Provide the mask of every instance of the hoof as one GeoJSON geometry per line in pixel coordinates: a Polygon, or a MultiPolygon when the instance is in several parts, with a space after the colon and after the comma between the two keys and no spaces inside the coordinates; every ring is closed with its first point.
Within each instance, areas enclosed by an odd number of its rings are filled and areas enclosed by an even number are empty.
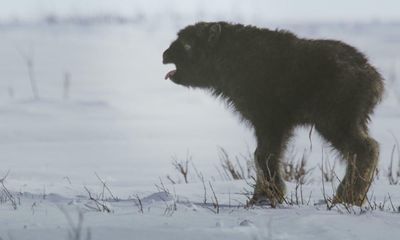
{"type": "Polygon", "coordinates": [[[362,187],[353,187],[348,185],[343,182],[339,186],[335,195],[332,201],[332,203],[336,204],[341,203],[354,205],[358,206],[362,206],[365,201],[366,197],[366,194],[368,190],[368,186],[366,184],[362,187]]]}
{"type": "Polygon", "coordinates": [[[284,199],[280,199],[273,197],[268,197],[264,195],[254,194],[252,198],[250,199],[249,204],[251,206],[270,206],[273,208],[274,208],[279,204],[283,203],[284,199]]]}

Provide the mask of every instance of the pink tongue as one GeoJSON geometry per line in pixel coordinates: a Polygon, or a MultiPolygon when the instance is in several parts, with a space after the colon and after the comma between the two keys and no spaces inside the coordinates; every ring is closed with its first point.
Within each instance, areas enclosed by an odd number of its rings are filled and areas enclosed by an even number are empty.
{"type": "Polygon", "coordinates": [[[172,70],[168,72],[165,76],[165,80],[166,80],[172,77],[176,72],[176,70],[172,70]]]}

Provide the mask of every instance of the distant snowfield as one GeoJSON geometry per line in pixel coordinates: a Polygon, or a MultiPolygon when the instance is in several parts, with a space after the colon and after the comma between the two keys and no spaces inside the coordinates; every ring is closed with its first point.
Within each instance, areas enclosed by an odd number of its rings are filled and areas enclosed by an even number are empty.
{"type": "MultiPolygon", "coordinates": [[[[251,130],[240,124],[237,117],[226,109],[223,102],[214,99],[204,92],[185,89],[162,79],[171,66],[161,65],[161,54],[174,38],[177,30],[186,23],[169,24],[157,29],[152,25],[95,25],[89,26],[40,24],[15,27],[1,26],[0,34],[0,178],[10,171],[4,183],[17,199],[17,210],[13,209],[11,203],[0,193],[0,239],[68,239],[68,232],[72,229],[62,209],[66,210],[76,225],[78,211],[84,212],[83,232],[91,231],[91,239],[161,239],[339,239],[384,239],[399,235],[400,218],[388,201],[389,195],[395,208],[400,205],[400,187],[387,184],[386,174],[396,136],[400,140],[399,80],[392,82],[393,75],[399,76],[399,64],[396,59],[400,54],[400,24],[298,25],[275,25],[260,21],[261,26],[289,28],[300,36],[340,39],[359,47],[381,71],[388,80],[386,97],[373,116],[371,127],[372,135],[381,143],[380,180],[371,187],[370,195],[378,204],[386,200],[385,211],[376,211],[359,214],[350,214],[343,208],[328,210],[318,202],[323,199],[320,181],[321,150],[329,154],[329,149],[316,133],[312,133],[312,152],[307,129],[299,129],[293,141],[294,151],[298,160],[305,149],[309,153],[308,168],[315,168],[310,177],[311,183],[304,186],[304,196],[311,196],[309,206],[282,206],[278,209],[258,208],[248,210],[243,208],[246,198],[243,194],[249,187],[244,181],[226,181],[219,173],[218,147],[223,147],[232,157],[254,151],[255,145],[251,130]],[[169,185],[166,175],[183,182],[171,163],[173,157],[184,160],[189,152],[197,169],[204,174],[207,186],[207,203],[211,203],[212,194],[207,182],[212,182],[221,205],[221,214],[215,214],[212,205],[203,206],[203,186],[191,167],[188,184],[169,185]],[[87,187],[94,193],[101,193],[102,189],[96,173],[102,178],[121,201],[110,200],[106,202],[113,213],[100,213],[93,210],[93,204],[83,186],[87,187]],[[34,58],[35,75],[41,100],[33,100],[23,54],[34,58]],[[63,99],[63,77],[67,71],[72,77],[68,100],[63,99]],[[155,184],[160,185],[160,177],[172,195],[159,194],[155,184]],[[136,193],[143,201],[143,214],[138,211],[136,193]],[[177,205],[176,211],[172,206],[175,201],[177,205]]],[[[289,183],[288,194],[293,193],[296,186],[289,183]]],[[[338,163],[337,170],[339,175],[343,173],[343,166],[338,163]]],[[[395,160],[400,156],[394,151],[395,160]]]]}
{"type": "Polygon", "coordinates": [[[325,0],[309,0],[305,3],[300,1],[292,0],[281,1],[277,0],[250,0],[246,1],[234,0],[221,0],[217,1],[209,0],[171,0],[167,1],[149,0],[116,0],[112,1],[104,0],[65,0],[61,1],[45,0],[15,0],[13,1],[4,1],[0,10],[0,20],[19,19],[25,19],[29,20],[41,18],[47,15],[60,15],[58,16],[109,14],[127,16],[131,16],[139,13],[153,18],[172,14],[180,17],[185,16],[195,19],[207,17],[208,18],[222,17],[230,20],[239,18],[242,20],[266,19],[269,21],[290,21],[294,22],[303,21],[368,21],[372,20],[385,21],[394,21],[399,20],[398,9],[400,4],[395,0],[354,0],[350,1],[342,0],[331,1],[325,0]]]}

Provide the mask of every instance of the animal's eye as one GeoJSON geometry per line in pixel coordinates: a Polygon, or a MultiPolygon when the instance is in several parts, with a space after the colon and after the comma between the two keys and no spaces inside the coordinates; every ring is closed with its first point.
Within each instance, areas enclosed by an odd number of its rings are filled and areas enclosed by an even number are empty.
{"type": "Polygon", "coordinates": [[[181,39],[180,41],[181,45],[185,51],[190,51],[192,49],[192,45],[191,42],[185,39],[181,39]]]}
{"type": "Polygon", "coordinates": [[[184,49],[187,51],[191,50],[192,48],[192,46],[191,45],[186,43],[186,44],[183,45],[184,49]]]}

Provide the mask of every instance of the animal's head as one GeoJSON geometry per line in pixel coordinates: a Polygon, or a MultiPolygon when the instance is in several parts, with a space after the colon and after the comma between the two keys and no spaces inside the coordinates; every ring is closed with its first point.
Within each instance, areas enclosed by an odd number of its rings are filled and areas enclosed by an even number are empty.
{"type": "Polygon", "coordinates": [[[170,79],[175,83],[190,87],[209,87],[211,84],[213,73],[212,57],[215,53],[215,48],[217,47],[221,34],[221,23],[208,23],[202,22],[194,25],[190,25],[179,31],[177,39],[173,41],[167,50],[163,54],[163,63],[166,64],[171,63],[175,64],[176,69],[171,71],[166,74],[165,79],[170,79]]]}

